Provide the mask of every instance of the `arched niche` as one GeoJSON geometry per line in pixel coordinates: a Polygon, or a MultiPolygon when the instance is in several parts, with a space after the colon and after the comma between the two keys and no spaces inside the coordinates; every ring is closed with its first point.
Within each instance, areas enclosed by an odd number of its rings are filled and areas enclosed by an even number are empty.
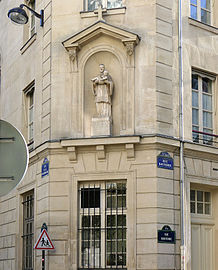
{"type": "Polygon", "coordinates": [[[123,80],[122,69],[122,65],[119,60],[112,52],[106,51],[99,51],[90,56],[86,62],[84,68],[84,128],[84,133],[85,137],[90,137],[91,131],[91,118],[97,114],[96,109],[94,97],[92,91],[92,84],[91,79],[95,77],[99,74],[99,64],[104,64],[106,69],[109,73],[111,75],[114,85],[112,100],[112,131],[111,135],[120,135],[120,129],[121,125],[120,124],[121,119],[120,118],[121,108],[120,104],[122,96],[123,80]]]}
{"type": "Polygon", "coordinates": [[[138,43],[140,39],[138,35],[114,26],[102,21],[97,22],[79,32],[62,42],[69,55],[69,59],[71,64],[72,84],[72,130],[73,136],[80,137],[91,137],[91,119],[96,113],[94,98],[91,90],[92,88],[91,79],[99,73],[99,64],[104,64],[112,77],[114,82],[114,94],[112,98],[112,114],[113,122],[111,135],[134,135],[134,98],[135,76],[135,47],[138,43]]]}

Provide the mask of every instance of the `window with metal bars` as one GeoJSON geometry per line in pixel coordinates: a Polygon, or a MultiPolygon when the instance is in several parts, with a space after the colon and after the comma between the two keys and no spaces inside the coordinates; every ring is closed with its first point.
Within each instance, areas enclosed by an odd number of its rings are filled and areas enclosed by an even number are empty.
{"type": "Polygon", "coordinates": [[[30,193],[24,195],[22,205],[23,203],[23,233],[22,237],[23,241],[23,270],[33,270],[33,255],[34,235],[34,194],[32,190],[30,193]]]}
{"type": "Polygon", "coordinates": [[[80,206],[79,233],[79,269],[93,269],[100,268],[98,269],[115,268],[126,268],[126,257],[127,252],[126,248],[127,236],[127,221],[126,214],[127,216],[126,199],[126,182],[115,182],[111,183],[105,182],[104,183],[96,184],[81,185],[79,189],[80,206]]]}

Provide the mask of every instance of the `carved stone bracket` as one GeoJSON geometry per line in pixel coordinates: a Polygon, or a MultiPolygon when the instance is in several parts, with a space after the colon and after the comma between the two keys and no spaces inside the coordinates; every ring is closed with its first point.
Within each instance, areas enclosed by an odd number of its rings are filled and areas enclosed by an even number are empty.
{"type": "Polygon", "coordinates": [[[77,160],[76,147],[67,147],[67,150],[69,154],[69,160],[72,161],[76,161],[77,160]]]}
{"type": "Polygon", "coordinates": [[[133,55],[135,46],[137,45],[136,42],[136,41],[129,40],[131,41],[126,40],[124,41],[123,42],[123,43],[126,48],[127,53],[129,56],[133,55]]]}
{"type": "Polygon", "coordinates": [[[78,44],[73,45],[75,46],[68,47],[66,48],[69,53],[70,60],[73,62],[77,59],[77,55],[80,48],[79,48],[78,44]]]}
{"type": "Polygon", "coordinates": [[[127,158],[134,158],[135,157],[135,153],[134,144],[126,144],[125,146],[127,154],[127,158]]]}
{"type": "Polygon", "coordinates": [[[96,148],[97,153],[97,157],[100,161],[101,160],[106,158],[105,152],[105,149],[104,145],[97,145],[96,148]]]}

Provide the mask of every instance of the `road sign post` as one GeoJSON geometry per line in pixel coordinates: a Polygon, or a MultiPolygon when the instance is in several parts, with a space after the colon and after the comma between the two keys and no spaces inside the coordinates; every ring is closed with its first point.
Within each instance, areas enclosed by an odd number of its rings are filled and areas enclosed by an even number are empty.
{"type": "Polygon", "coordinates": [[[47,230],[47,226],[44,222],[41,228],[41,232],[34,246],[34,249],[42,250],[42,270],[45,270],[45,250],[54,250],[54,246],[49,236],[47,230]]]}
{"type": "Polygon", "coordinates": [[[0,119],[0,196],[3,196],[7,194],[18,185],[18,184],[24,177],[28,167],[29,153],[25,140],[23,136],[20,131],[11,124],[10,123],[0,119]]]}

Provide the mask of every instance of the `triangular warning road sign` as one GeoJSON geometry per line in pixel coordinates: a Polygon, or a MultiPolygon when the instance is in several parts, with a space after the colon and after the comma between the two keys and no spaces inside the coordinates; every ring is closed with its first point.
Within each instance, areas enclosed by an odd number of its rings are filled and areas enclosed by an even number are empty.
{"type": "Polygon", "coordinates": [[[55,249],[53,245],[51,240],[50,239],[46,230],[44,229],[43,229],[39,236],[39,237],[34,246],[34,249],[43,250],[51,250],[55,249]]]}

